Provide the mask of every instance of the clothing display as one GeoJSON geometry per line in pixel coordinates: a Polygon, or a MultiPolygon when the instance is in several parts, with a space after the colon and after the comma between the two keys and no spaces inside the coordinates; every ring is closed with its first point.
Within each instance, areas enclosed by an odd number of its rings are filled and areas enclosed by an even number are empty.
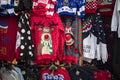
{"type": "Polygon", "coordinates": [[[21,70],[19,67],[12,66],[11,65],[12,69],[7,68],[4,66],[5,67],[1,67],[0,70],[0,75],[2,79],[3,80],[24,80],[21,70]]]}
{"type": "Polygon", "coordinates": [[[85,9],[85,13],[96,13],[97,8],[97,4],[98,4],[97,0],[86,0],[85,9]]]}
{"type": "Polygon", "coordinates": [[[18,23],[15,17],[16,16],[8,16],[10,17],[7,16],[5,17],[0,17],[0,60],[11,61],[14,59],[15,55],[15,48],[16,42],[17,28],[17,23],[18,23]]]}
{"type": "Polygon", "coordinates": [[[114,9],[112,18],[111,27],[111,31],[117,31],[118,33],[118,37],[120,37],[120,29],[119,24],[120,26],[120,20],[119,22],[120,18],[119,13],[120,15],[119,10],[120,12],[120,4],[119,6],[120,2],[119,0],[116,0],[114,9]]]}
{"type": "Polygon", "coordinates": [[[97,13],[92,15],[90,14],[91,15],[87,14],[90,16],[85,16],[86,19],[84,20],[83,27],[83,57],[91,59],[93,59],[97,58],[97,60],[101,60],[101,58],[104,64],[107,60],[108,58],[107,48],[105,38],[105,34],[103,26],[103,22],[102,21],[99,13],[97,13]]]}
{"type": "Polygon", "coordinates": [[[56,9],[57,13],[61,14],[59,15],[67,14],[65,15],[75,16],[77,13],[78,17],[83,18],[85,14],[85,0],[57,0],[56,9]]]}
{"type": "MultiPolygon", "coordinates": [[[[63,52],[64,48],[63,50],[64,42],[64,29],[62,25],[62,23],[60,19],[58,14],[54,14],[53,16],[49,18],[49,17],[40,16],[42,17],[34,16],[32,16],[31,19],[31,28],[33,32],[34,37],[33,35],[34,42],[36,53],[37,59],[36,59],[38,63],[41,62],[43,62],[45,60],[52,61],[57,60],[56,57],[57,59],[57,55],[60,60],[61,60],[62,57],[63,59],[63,54],[64,50],[63,52]]],[[[46,64],[46,61],[45,62],[46,64]]]]}
{"type": "Polygon", "coordinates": [[[33,11],[34,15],[40,15],[53,16],[55,11],[54,9],[55,9],[56,0],[33,0],[33,8],[32,13],[33,11]]]}
{"type": "Polygon", "coordinates": [[[65,15],[61,15],[61,19],[65,30],[65,37],[64,48],[65,46],[64,51],[64,61],[68,63],[69,64],[76,64],[78,61],[79,54],[78,51],[78,46],[77,41],[78,43],[77,38],[78,38],[77,35],[78,32],[76,31],[78,30],[77,23],[78,25],[77,18],[75,17],[65,15]]]}
{"type": "Polygon", "coordinates": [[[120,34],[119,30],[120,2],[119,0],[0,0],[0,80],[120,80],[120,71],[119,66],[120,68],[119,57],[119,40],[120,34]]]}
{"type": "MultiPolygon", "coordinates": [[[[20,18],[18,24],[19,30],[17,35],[18,37],[17,36],[16,48],[20,48],[20,51],[17,56],[19,55],[21,58],[19,59],[24,59],[22,60],[29,59],[34,59],[35,58],[35,54],[34,45],[32,41],[33,41],[32,38],[32,36],[30,28],[30,23],[28,13],[23,13],[25,12],[21,13],[20,18]],[[20,34],[20,38],[19,36],[20,34]]],[[[18,52],[17,50],[16,52],[18,52]]]]}
{"type": "Polygon", "coordinates": [[[50,71],[49,69],[44,69],[40,71],[41,75],[40,79],[41,78],[40,80],[70,80],[70,77],[68,71],[66,69],[58,68],[58,69],[54,71],[50,71]]]}
{"type": "Polygon", "coordinates": [[[0,16],[4,16],[9,15],[10,16],[14,16],[14,0],[3,0],[5,1],[1,0],[0,1],[0,16]]]}

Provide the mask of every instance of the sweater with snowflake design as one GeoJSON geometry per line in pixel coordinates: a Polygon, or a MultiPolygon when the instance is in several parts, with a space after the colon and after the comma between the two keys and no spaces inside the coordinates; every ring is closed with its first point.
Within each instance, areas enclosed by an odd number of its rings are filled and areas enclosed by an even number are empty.
{"type": "Polygon", "coordinates": [[[63,0],[57,0],[56,8],[56,12],[60,14],[60,15],[64,15],[67,14],[65,15],[75,16],[77,13],[78,17],[83,18],[84,17],[84,13],[85,7],[84,8],[85,2],[85,0],[65,0],[67,1],[63,0]]]}

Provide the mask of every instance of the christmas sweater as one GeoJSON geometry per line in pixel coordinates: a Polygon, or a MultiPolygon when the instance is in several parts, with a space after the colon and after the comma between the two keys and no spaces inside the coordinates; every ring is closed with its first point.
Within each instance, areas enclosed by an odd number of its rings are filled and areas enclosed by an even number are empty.
{"type": "Polygon", "coordinates": [[[8,15],[13,16],[14,14],[14,0],[0,0],[0,16],[7,16],[8,15]]]}
{"type": "Polygon", "coordinates": [[[20,15],[19,21],[18,24],[17,41],[16,39],[16,58],[22,60],[27,60],[25,59],[29,60],[28,59],[30,60],[35,59],[35,54],[33,42],[31,34],[30,25],[30,20],[29,22],[30,17],[29,17],[28,13],[22,12],[20,15]]]}
{"type": "Polygon", "coordinates": [[[54,12],[55,12],[55,8],[56,0],[33,0],[33,7],[32,12],[36,15],[40,15],[53,16],[54,12]]]}
{"type": "Polygon", "coordinates": [[[58,14],[54,14],[54,15],[50,17],[42,16],[31,16],[31,25],[33,36],[35,48],[37,57],[35,62],[39,63],[43,61],[43,63],[45,63],[48,61],[44,62],[46,61],[44,60],[53,61],[57,59],[61,60],[63,56],[64,48],[63,50],[64,46],[64,29],[60,18],[58,14]]]}
{"type": "Polygon", "coordinates": [[[18,25],[17,27],[17,21],[15,17],[14,16],[10,17],[6,16],[7,17],[0,17],[0,60],[11,61],[14,59],[15,55],[15,47],[16,39],[17,29],[18,25]]]}
{"type": "Polygon", "coordinates": [[[84,17],[84,13],[85,7],[84,8],[85,2],[85,0],[57,0],[56,8],[56,12],[60,14],[60,15],[67,14],[65,15],[75,16],[77,13],[78,17],[83,18],[84,17]]]}
{"type": "Polygon", "coordinates": [[[97,0],[86,0],[85,7],[85,13],[96,13],[97,7],[97,3],[98,5],[97,0]]]}
{"type": "Polygon", "coordinates": [[[78,28],[77,21],[77,17],[73,17],[66,15],[61,15],[61,19],[64,26],[65,31],[65,35],[64,50],[64,60],[63,58],[64,62],[67,62],[69,64],[76,64],[78,60],[79,55],[78,52],[78,46],[77,41],[78,43],[77,38],[78,38],[77,35],[78,37],[77,32],[78,28]]]}
{"type": "Polygon", "coordinates": [[[104,1],[100,3],[99,3],[97,7],[97,11],[102,15],[100,16],[108,18],[110,17],[111,18],[113,13],[114,7],[114,5],[115,1],[112,1],[108,3],[105,3],[104,1]]]}
{"type": "Polygon", "coordinates": [[[93,59],[97,58],[97,60],[102,60],[104,64],[107,60],[108,58],[107,48],[105,36],[103,25],[103,23],[101,19],[101,17],[99,13],[97,13],[95,14],[86,16],[89,18],[86,19],[85,24],[83,28],[83,56],[89,59],[93,59]]]}
{"type": "Polygon", "coordinates": [[[41,75],[40,76],[40,80],[70,80],[70,78],[69,74],[67,70],[63,68],[58,68],[54,70],[51,70],[47,68],[46,68],[44,69],[43,69],[40,71],[41,75]]]}

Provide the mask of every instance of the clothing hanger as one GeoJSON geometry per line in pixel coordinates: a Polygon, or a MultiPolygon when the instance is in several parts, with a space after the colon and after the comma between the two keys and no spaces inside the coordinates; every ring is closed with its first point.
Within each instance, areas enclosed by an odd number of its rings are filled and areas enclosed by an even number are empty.
{"type": "Polygon", "coordinates": [[[57,70],[58,67],[53,63],[55,62],[52,62],[49,67],[49,70],[53,71],[57,70]]]}

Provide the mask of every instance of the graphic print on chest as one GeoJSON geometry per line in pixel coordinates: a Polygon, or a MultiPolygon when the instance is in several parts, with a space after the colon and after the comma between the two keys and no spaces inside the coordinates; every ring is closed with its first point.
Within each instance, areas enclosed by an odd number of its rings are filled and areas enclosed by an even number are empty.
{"type": "Polygon", "coordinates": [[[74,44],[73,33],[71,29],[73,28],[70,26],[66,26],[65,30],[66,40],[66,45],[69,46],[74,44]]]}
{"type": "Polygon", "coordinates": [[[40,41],[38,45],[37,52],[38,50],[38,53],[43,55],[44,54],[52,54],[53,52],[52,40],[51,31],[55,29],[50,27],[53,26],[55,26],[55,23],[53,22],[48,25],[49,26],[44,26],[44,23],[40,22],[39,21],[39,26],[41,26],[41,27],[37,29],[42,30],[42,33],[40,37],[40,41]]]}

